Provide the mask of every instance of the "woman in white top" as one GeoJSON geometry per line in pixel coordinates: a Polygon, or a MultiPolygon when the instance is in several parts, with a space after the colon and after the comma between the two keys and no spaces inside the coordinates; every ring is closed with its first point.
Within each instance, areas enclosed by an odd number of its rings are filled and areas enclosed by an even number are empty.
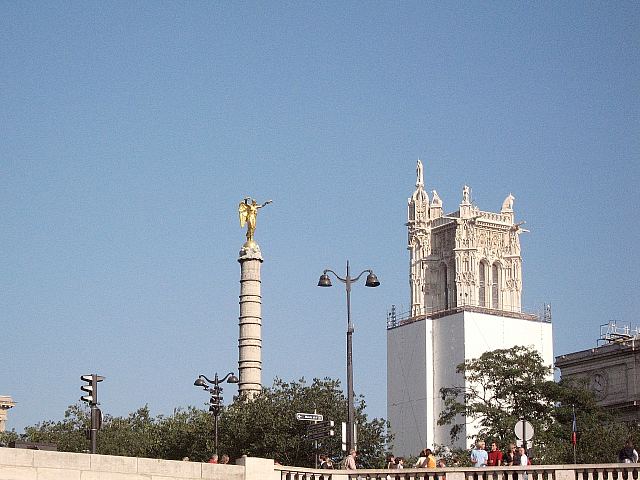
{"type": "Polygon", "coordinates": [[[426,467],[426,462],[427,458],[426,449],[423,449],[420,453],[418,458],[415,464],[414,463],[414,468],[421,468],[426,467]]]}

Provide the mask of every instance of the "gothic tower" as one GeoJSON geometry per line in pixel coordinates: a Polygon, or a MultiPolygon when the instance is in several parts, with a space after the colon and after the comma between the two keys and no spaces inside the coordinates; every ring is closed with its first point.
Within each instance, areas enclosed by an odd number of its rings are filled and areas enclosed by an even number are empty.
{"type": "Polygon", "coordinates": [[[424,188],[423,165],[418,159],[416,189],[408,202],[408,249],[410,253],[410,313],[412,317],[468,306],[500,311],[521,312],[521,263],[519,234],[523,231],[514,221],[513,203],[514,197],[510,193],[506,198],[499,213],[482,211],[471,202],[469,186],[464,186],[458,210],[444,217],[442,202],[434,189],[431,202],[424,188]]]}
{"type": "MultiPolygon", "coordinates": [[[[404,318],[391,317],[387,327],[387,416],[394,439],[393,452],[400,455],[414,455],[422,449],[438,444],[451,445],[448,426],[438,426],[437,420],[444,407],[439,393],[442,387],[466,387],[464,378],[456,370],[457,365],[480,356],[487,351],[521,345],[536,349],[548,365],[553,364],[552,325],[547,317],[522,312],[522,261],[519,237],[524,222],[516,223],[513,208],[514,197],[510,193],[505,199],[499,212],[482,211],[473,203],[470,188],[465,185],[462,190],[462,198],[456,211],[444,215],[443,203],[435,189],[430,195],[426,192],[422,162],[418,159],[416,189],[408,200],[407,227],[408,231],[410,308],[404,318]]],[[[464,448],[477,431],[475,423],[459,419],[463,424],[458,442],[454,446],[464,448]]]]}

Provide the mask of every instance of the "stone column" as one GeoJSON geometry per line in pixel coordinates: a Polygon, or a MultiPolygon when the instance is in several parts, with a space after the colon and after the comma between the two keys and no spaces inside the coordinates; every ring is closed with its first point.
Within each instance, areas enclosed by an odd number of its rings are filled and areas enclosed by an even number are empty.
{"type": "Polygon", "coordinates": [[[0,396],[0,432],[4,432],[6,429],[6,422],[8,410],[12,408],[16,405],[10,396],[0,396]]]}
{"type": "Polygon", "coordinates": [[[261,392],[261,372],[262,368],[261,353],[261,283],[260,268],[263,261],[259,246],[254,242],[250,242],[249,245],[245,244],[240,251],[238,260],[241,266],[240,294],[239,341],[239,394],[249,400],[261,392]]]}

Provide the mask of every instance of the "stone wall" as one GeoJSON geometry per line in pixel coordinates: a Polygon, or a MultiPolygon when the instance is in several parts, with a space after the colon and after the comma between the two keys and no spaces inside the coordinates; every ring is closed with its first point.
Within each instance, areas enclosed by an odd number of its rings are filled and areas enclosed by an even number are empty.
{"type": "Polygon", "coordinates": [[[195,462],[171,461],[154,459],[44,451],[8,448],[0,448],[0,480],[197,480],[201,479],[218,480],[250,480],[245,474],[247,466],[258,473],[251,480],[261,478],[269,480],[273,474],[273,460],[243,458],[239,460],[240,465],[218,465],[195,462]],[[268,473],[263,475],[257,471],[266,466],[268,473]]]}

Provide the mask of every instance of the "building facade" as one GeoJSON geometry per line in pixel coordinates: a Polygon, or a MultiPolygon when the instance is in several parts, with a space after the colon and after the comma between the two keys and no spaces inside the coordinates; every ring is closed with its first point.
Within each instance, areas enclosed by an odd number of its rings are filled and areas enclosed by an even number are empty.
{"type": "Polygon", "coordinates": [[[620,326],[613,322],[602,326],[600,340],[602,344],[594,348],[567,354],[556,357],[555,366],[560,369],[562,379],[581,382],[588,386],[594,393],[598,404],[609,412],[615,415],[618,420],[638,424],[640,420],[640,332],[637,328],[633,330],[628,326],[620,326]]]}
{"type": "MultiPolygon", "coordinates": [[[[553,361],[551,319],[521,312],[522,282],[522,261],[519,237],[522,223],[516,223],[513,207],[514,197],[510,193],[505,199],[499,212],[482,211],[472,203],[469,186],[464,186],[458,210],[445,215],[442,200],[434,189],[430,196],[425,189],[422,163],[417,161],[416,189],[408,200],[407,226],[408,230],[410,309],[406,316],[390,318],[387,327],[387,414],[394,437],[394,453],[405,455],[416,454],[423,448],[440,444],[451,445],[449,434],[450,426],[437,426],[437,420],[443,407],[439,392],[441,387],[458,386],[464,388],[462,376],[456,373],[457,365],[491,350],[521,345],[535,348],[550,366],[553,361]]],[[[469,423],[455,446],[465,447],[477,430],[469,423]]]]}

